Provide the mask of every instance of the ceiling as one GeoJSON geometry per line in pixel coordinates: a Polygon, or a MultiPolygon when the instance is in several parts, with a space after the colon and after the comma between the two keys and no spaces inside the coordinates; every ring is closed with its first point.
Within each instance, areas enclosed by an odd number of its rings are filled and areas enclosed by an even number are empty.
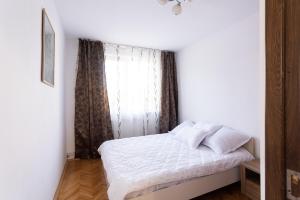
{"type": "Polygon", "coordinates": [[[183,14],[176,16],[171,13],[172,2],[164,6],[160,5],[156,0],[56,0],[57,6],[67,37],[75,37],[99,40],[107,42],[132,45],[167,50],[178,50],[208,35],[221,30],[248,17],[258,12],[258,8],[259,0],[193,0],[192,3],[187,3],[183,5],[183,14]]]}

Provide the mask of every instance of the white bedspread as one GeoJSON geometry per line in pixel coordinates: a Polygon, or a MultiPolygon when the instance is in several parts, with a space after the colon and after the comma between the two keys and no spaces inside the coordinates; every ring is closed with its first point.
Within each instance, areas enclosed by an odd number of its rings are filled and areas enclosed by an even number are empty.
{"type": "Polygon", "coordinates": [[[175,139],[172,133],[137,137],[109,141],[102,144],[99,148],[104,167],[106,171],[109,184],[108,195],[110,200],[123,200],[130,193],[143,190],[147,188],[152,188],[156,185],[179,181],[213,174],[227,170],[237,166],[242,162],[252,160],[253,157],[246,149],[242,148],[232,153],[225,155],[219,155],[215,153],[207,147],[201,146],[197,149],[191,149],[185,144],[175,139]]]}

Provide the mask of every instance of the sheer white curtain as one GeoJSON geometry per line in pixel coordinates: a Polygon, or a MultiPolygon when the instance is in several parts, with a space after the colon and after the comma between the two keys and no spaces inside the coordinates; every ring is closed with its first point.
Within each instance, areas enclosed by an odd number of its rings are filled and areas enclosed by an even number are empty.
{"type": "Polygon", "coordinates": [[[160,107],[161,85],[161,52],[158,50],[111,44],[105,44],[105,67],[109,100],[114,136],[116,138],[121,138],[145,135],[151,134],[155,134],[159,132],[159,115],[160,107]]]}

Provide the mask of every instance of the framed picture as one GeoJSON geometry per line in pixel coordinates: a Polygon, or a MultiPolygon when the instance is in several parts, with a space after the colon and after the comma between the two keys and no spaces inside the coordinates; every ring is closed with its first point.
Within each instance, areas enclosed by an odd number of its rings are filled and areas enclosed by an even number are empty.
{"type": "Polygon", "coordinates": [[[52,87],[54,87],[54,81],[55,77],[54,73],[55,67],[55,34],[54,30],[46,13],[45,9],[43,9],[42,12],[42,58],[41,77],[41,81],[46,84],[52,87]]]}

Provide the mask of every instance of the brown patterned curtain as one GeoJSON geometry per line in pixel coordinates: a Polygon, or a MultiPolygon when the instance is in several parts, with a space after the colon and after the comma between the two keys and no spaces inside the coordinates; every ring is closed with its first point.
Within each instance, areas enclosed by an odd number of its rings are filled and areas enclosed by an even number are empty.
{"type": "Polygon", "coordinates": [[[75,94],[75,157],[78,158],[85,159],[100,158],[97,149],[102,143],[107,140],[113,139],[113,135],[111,122],[109,105],[106,84],[104,54],[103,44],[99,41],[92,41],[79,39],[78,66],[76,83],[75,94]]]}
{"type": "Polygon", "coordinates": [[[173,52],[169,52],[163,51],[161,52],[162,74],[162,90],[161,101],[160,124],[160,133],[165,133],[173,129],[178,123],[178,96],[177,75],[176,68],[175,53],[173,52]]]}

